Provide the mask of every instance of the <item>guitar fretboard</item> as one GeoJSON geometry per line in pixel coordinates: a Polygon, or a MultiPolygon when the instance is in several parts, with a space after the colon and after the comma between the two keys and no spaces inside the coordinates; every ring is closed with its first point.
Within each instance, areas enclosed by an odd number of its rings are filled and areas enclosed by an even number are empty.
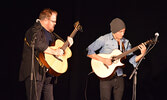
{"type": "MultiPolygon", "coordinates": [[[[67,40],[66,41],[62,47],[60,48],[63,50],[64,50],[68,47],[69,43],[67,40]]],[[[74,29],[70,36],[72,38],[75,36],[78,30],[76,29],[74,29]]]]}
{"type": "Polygon", "coordinates": [[[124,57],[130,53],[135,51],[139,49],[138,46],[137,46],[133,48],[127,51],[126,51],[123,53],[115,57],[117,58],[115,59],[119,59],[124,57]]]}
{"type": "MultiPolygon", "coordinates": [[[[130,53],[135,51],[139,49],[139,46],[138,48],[139,44],[138,46],[136,46],[133,48],[127,51],[126,51],[119,55],[114,58],[116,60],[124,57],[130,53]]],[[[151,40],[149,40],[145,42],[142,44],[146,45],[154,42],[151,40]]]]}

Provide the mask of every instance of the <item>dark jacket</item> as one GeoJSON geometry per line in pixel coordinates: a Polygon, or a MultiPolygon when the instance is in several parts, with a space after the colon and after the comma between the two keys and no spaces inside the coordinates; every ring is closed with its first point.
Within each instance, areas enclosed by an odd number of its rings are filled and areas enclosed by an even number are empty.
{"type": "MultiPolygon", "coordinates": [[[[34,65],[36,74],[36,78],[37,80],[41,80],[42,78],[42,74],[43,74],[41,70],[42,70],[42,68],[39,64],[39,63],[36,58],[40,52],[44,52],[48,47],[49,46],[47,42],[43,28],[40,23],[41,22],[38,22],[33,25],[33,26],[28,29],[25,35],[25,38],[23,52],[22,59],[20,68],[19,81],[23,81],[28,77],[30,76],[32,63],[32,54],[31,41],[32,41],[34,37],[36,37],[35,42],[35,56],[37,56],[33,58],[35,59],[34,61],[34,65]]],[[[53,34],[51,34],[51,35],[53,39],[54,42],[55,40],[55,38],[53,34]]]]}

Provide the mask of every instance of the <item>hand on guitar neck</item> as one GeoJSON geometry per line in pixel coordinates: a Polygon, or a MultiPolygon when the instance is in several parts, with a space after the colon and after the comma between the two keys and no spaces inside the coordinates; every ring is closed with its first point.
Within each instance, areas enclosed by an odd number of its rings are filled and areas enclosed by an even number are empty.
{"type": "Polygon", "coordinates": [[[67,38],[68,44],[69,42],[69,46],[70,48],[73,44],[74,43],[73,38],[72,39],[69,35],[67,38]]]}
{"type": "Polygon", "coordinates": [[[141,54],[137,56],[136,55],[135,61],[137,62],[145,55],[146,51],[146,45],[145,47],[144,43],[140,44],[138,47],[140,50],[141,54]]]}

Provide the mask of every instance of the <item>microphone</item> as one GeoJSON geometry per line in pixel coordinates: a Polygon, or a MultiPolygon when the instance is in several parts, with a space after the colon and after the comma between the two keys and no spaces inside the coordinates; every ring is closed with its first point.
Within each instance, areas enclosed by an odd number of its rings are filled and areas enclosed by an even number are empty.
{"type": "Polygon", "coordinates": [[[154,42],[156,43],[158,39],[159,33],[157,32],[156,31],[155,36],[154,42]]]}

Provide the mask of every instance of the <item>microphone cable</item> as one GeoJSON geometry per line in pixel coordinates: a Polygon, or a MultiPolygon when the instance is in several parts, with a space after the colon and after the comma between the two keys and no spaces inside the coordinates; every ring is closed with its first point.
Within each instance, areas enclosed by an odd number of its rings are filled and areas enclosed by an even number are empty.
{"type": "Polygon", "coordinates": [[[89,74],[90,76],[93,72],[94,74],[93,70],[92,72],[88,73],[85,85],[85,92],[84,90],[85,94],[84,92],[85,98],[85,100],[87,100],[87,88],[88,80],[89,74]]]}

